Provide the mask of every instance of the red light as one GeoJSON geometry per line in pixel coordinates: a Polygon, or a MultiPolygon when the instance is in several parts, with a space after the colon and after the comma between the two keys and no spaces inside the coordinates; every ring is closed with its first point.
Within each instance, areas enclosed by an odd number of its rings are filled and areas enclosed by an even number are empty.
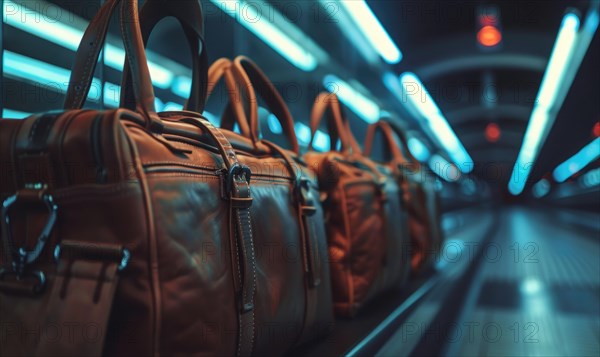
{"type": "Polygon", "coordinates": [[[485,136],[488,141],[493,143],[497,142],[500,138],[501,134],[501,131],[499,127],[496,123],[491,123],[486,126],[485,132],[485,136]]]}
{"type": "Polygon", "coordinates": [[[596,137],[600,137],[600,122],[598,122],[594,125],[593,130],[593,135],[596,137]]]}
{"type": "Polygon", "coordinates": [[[493,47],[500,43],[502,39],[502,35],[500,31],[496,27],[489,25],[482,27],[479,31],[477,35],[477,39],[481,45],[488,47],[493,47]]]}

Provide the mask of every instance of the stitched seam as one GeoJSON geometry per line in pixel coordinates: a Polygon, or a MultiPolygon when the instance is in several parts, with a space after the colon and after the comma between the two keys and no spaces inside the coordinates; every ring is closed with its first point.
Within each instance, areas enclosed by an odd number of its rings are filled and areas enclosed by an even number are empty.
{"type": "MultiPolygon", "coordinates": [[[[86,60],[84,64],[84,67],[83,72],[78,84],[82,82],[85,77],[89,77],[90,73],[89,74],[91,67],[92,59],[92,55],[96,53],[98,51],[96,50],[89,52],[86,60]]],[[[80,91],[76,93],[72,101],[72,106],[75,106],[76,104],[80,99],[81,98],[84,91],[80,89],[80,91]]],[[[98,32],[94,38],[94,44],[96,45],[98,44],[98,40],[101,32],[98,32]]]]}
{"type": "MultiPolygon", "coordinates": [[[[240,268],[241,262],[239,253],[238,234],[237,230],[234,230],[235,237],[234,238],[236,248],[237,264],[236,263],[238,273],[238,277],[241,285],[243,285],[241,274],[241,270],[240,268]]],[[[243,333],[243,326],[242,319],[240,313],[240,322],[238,338],[239,338],[237,355],[240,356],[241,352],[242,339],[243,333]]],[[[235,213],[239,223],[239,210],[235,209],[235,213]]],[[[239,189],[236,182],[234,180],[234,186],[239,194],[239,189]]],[[[242,287],[242,292],[244,295],[244,290],[242,287]]],[[[245,295],[243,299],[245,301],[245,295]]],[[[240,227],[241,229],[241,222],[240,227]]]]}
{"type": "MultiPolygon", "coordinates": [[[[251,223],[250,209],[248,207],[245,211],[247,216],[250,238],[250,242],[252,262],[252,266],[253,282],[251,296],[254,297],[256,286],[256,275],[255,254],[253,240],[252,226],[251,223]]],[[[251,347],[254,342],[255,328],[254,324],[255,312],[253,308],[252,313],[253,318],[252,320],[253,324],[252,324],[251,347]]],[[[248,187],[248,196],[251,197],[251,189],[249,184],[245,183],[248,187]]]]}
{"type": "MultiPolygon", "coordinates": [[[[249,230],[248,230],[250,238],[250,250],[252,266],[252,277],[253,281],[252,288],[250,295],[253,299],[255,293],[256,285],[256,275],[255,254],[253,242],[253,238],[251,222],[251,218],[249,209],[242,210],[246,213],[246,217],[249,230]]],[[[251,311],[252,315],[252,324],[251,326],[252,330],[251,335],[250,346],[252,346],[254,342],[255,332],[255,328],[254,324],[255,314],[254,309],[251,311]]],[[[241,230],[242,224],[242,219],[239,208],[237,211],[237,218],[241,230]]],[[[239,186],[234,179],[234,184],[236,192],[239,197],[240,191],[239,186]]],[[[246,301],[247,296],[244,288],[243,291],[243,300],[246,301]]],[[[248,193],[251,198],[251,193],[249,185],[246,183],[248,187],[248,193]]],[[[241,243],[244,244],[244,242],[241,243]]]]}

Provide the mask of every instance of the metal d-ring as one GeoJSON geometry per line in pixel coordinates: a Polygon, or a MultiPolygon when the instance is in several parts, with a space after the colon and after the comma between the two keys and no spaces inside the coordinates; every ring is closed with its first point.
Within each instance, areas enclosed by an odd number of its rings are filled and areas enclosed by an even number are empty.
{"type": "MultiPolygon", "coordinates": [[[[48,219],[37,240],[37,242],[33,250],[29,251],[22,247],[16,248],[12,236],[12,231],[10,228],[10,218],[9,214],[10,210],[20,199],[20,195],[18,191],[15,195],[9,197],[3,201],[0,219],[1,231],[5,241],[5,246],[12,256],[12,269],[16,274],[19,280],[24,273],[26,266],[35,262],[40,255],[50,235],[56,221],[58,208],[50,194],[43,193],[38,196],[40,200],[48,210],[48,219]]],[[[45,279],[42,272],[42,279],[37,279],[43,282],[45,279]]]]}

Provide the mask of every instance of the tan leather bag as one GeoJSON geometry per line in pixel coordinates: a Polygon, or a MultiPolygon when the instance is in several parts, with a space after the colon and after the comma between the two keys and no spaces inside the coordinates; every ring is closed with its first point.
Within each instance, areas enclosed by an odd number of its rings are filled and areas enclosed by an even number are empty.
{"type": "Polygon", "coordinates": [[[335,148],[339,138],[340,149],[323,153],[312,151],[307,152],[304,156],[305,162],[317,172],[326,219],[329,248],[329,254],[335,313],[341,316],[353,316],[369,300],[385,290],[402,288],[409,271],[409,260],[407,254],[409,238],[406,212],[401,203],[401,189],[387,170],[363,156],[360,148],[352,135],[338,99],[334,94],[322,93],[317,97],[311,115],[311,129],[314,135],[325,113],[327,114],[331,147],[335,148]]]}
{"type": "Polygon", "coordinates": [[[403,189],[403,200],[408,210],[411,242],[411,268],[413,273],[417,274],[422,272],[431,266],[438,256],[443,239],[440,223],[441,219],[439,211],[439,199],[432,180],[414,157],[408,148],[407,137],[399,127],[394,127],[386,121],[381,120],[368,126],[365,142],[365,155],[370,155],[374,144],[375,134],[380,131],[383,147],[389,155],[389,161],[385,163],[394,174],[403,189]],[[399,149],[398,142],[403,145],[405,154],[399,149]]]}
{"type": "MultiPolygon", "coordinates": [[[[274,222],[267,219],[289,204],[286,195],[294,185],[289,174],[262,170],[265,163],[251,141],[230,131],[217,129],[198,113],[188,111],[157,114],[138,18],[137,0],[107,0],[86,31],[75,59],[65,110],[33,115],[23,120],[0,120],[0,200],[3,204],[0,234],[0,321],[7,334],[0,344],[0,355],[218,355],[283,354],[310,333],[306,323],[311,297],[305,262],[312,253],[303,245],[296,219],[274,222]],[[135,109],[81,110],[108,27],[109,19],[121,2],[121,29],[131,74],[131,84],[135,109]]],[[[201,10],[196,0],[171,2],[148,0],[143,11],[176,17],[183,25],[193,50],[202,48],[201,10]]],[[[206,92],[206,68],[199,65],[193,79],[197,93],[206,92]]],[[[202,110],[204,95],[188,101],[188,108],[202,110]]],[[[204,48],[196,61],[201,65],[204,48]]]]}
{"type": "MultiPolygon", "coordinates": [[[[236,122],[241,133],[253,142],[255,154],[262,159],[259,167],[251,166],[254,178],[271,179],[273,193],[269,199],[274,202],[261,206],[263,214],[252,215],[257,230],[262,230],[261,236],[270,238],[273,242],[286,241],[305,252],[304,257],[296,261],[305,272],[305,296],[299,296],[297,301],[289,304],[304,302],[304,321],[296,322],[304,326],[298,341],[304,343],[329,333],[333,327],[333,314],[326,234],[316,177],[299,158],[299,147],[295,133],[293,118],[280,94],[267,77],[255,63],[245,56],[238,56],[233,61],[223,58],[216,61],[210,66],[208,78],[209,82],[208,93],[210,94],[219,80],[224,77],[229,93],[237,93],[229,96],[229,104],[222,119],[221,126],[230,132],[236,122]],[[258,115],[258,97],[262,98],[279,122],[290,149],[285,149],[271,142],[261,139],[258,115]]],[[[259,284],[256,296],[266,301],[275,297],[270,290],[262,290],[259,284]]],[[[275,257],[286,260],[287,246],[283,257],[275,257]]]]}

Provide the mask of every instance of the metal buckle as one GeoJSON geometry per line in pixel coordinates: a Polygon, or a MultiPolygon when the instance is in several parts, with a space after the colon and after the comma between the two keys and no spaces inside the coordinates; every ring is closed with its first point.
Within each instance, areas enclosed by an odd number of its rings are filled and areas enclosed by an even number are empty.
{"type": "Polygon", "coordinates": [[[311,181],[305,178],[301,178],[296,181],[295,194],[301,205],[301,210],[303,215],[308,216],[313,216],[316,212],[316,208],[314,205],[314,201],[311,195],[311,181]]]}
{"type": "Polygon", "coordinates": [[[15,248],[10,227],[10,220],[9,211],[18,201],[22,199],[21,191],[5,199],[2,205],[2,209],[0,219],[0,223],[7,250],[11,255],[13,260],[11,268],[19,280],[25,272],[25,268],[37,260],[41,253],[50,235],[56,221],[58,208],[51,195],[44,193],[45,187],[39,184],[35,184],[32,188],[27,188],[41,191],[36,197],[44,204],[48,211],[48,219],[37,240],[34,250],[28,251],[23,247],[15,248]]]}
{"type": "Polygon", "coordinates": [[[249,167],[245,165],[235,162],[229,169],[227,173],[226,183],[226,187],[227,193],[231,193],[233,185],[233,181],[235,177],[239,177],[244,180],[249,184],[251,179],[251,171],[249,167]]]}

